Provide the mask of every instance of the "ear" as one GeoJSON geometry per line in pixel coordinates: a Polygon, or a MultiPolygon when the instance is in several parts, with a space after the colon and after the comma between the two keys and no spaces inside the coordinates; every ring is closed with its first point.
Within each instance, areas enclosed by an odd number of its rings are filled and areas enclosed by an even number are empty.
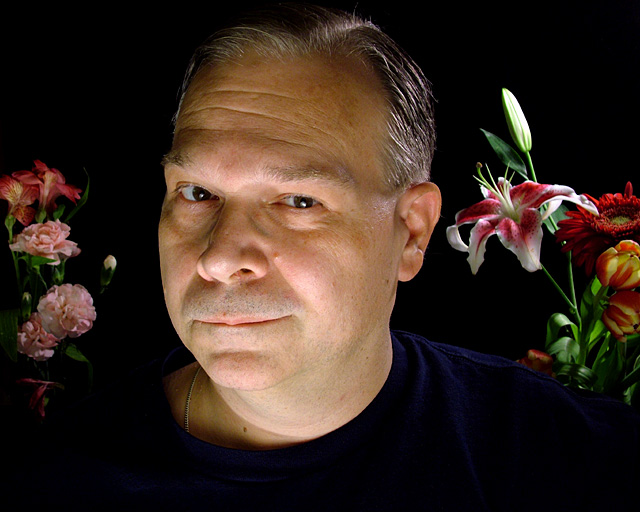
{"type": "Polygon", "coordinates": [[[404,192],[398,201],[397,211],[400,219],[408,233],[408,237],[404,245],[398,269],[398,281],[409,281],[416,275],[422,266],[426,248],[440,215],[441,203],[441,196],[439,188],[433,183],[428,182],[415,185],[404,192]]]}

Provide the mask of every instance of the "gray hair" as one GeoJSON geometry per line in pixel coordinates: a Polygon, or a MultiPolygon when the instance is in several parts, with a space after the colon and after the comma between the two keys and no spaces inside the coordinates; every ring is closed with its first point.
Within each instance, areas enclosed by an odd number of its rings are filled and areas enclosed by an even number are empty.
{"type": "Polygon", "coordinates": [[[383,156],[386,167],[386,179],[391,189],[404,189],[413,184],[428,181],[435,145],[435,128],[430,84],[416,63],[388,36],[370,21],[342,11],[317,6],[286,3],[250,12],[231,25],[216,32],[197,49],[191,59],[182,85],[180,105],[191,82],[201,68],[225,64],[242,56],[245,51],[250,50],[266,58],[300,57],[319,53],[359,58],[366,65],[372,68],[379,78],[388,103],[388,139],[383,145],[383,156]]]}

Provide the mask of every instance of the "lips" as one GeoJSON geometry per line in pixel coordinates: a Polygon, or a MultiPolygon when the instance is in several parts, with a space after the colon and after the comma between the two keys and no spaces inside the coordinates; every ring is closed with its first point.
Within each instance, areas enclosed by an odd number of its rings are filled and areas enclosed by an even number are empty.
{"type": "Polygon", "coordinates": [[[274,322],[280,320],[285,317],[266,318],[246,317],[224,317],[220,318],[207,319],[199,320],[195,320],[201,323],[222,326],[240,327],[245,326],[257,326],[261,324],[265,324],[274,322]]]}

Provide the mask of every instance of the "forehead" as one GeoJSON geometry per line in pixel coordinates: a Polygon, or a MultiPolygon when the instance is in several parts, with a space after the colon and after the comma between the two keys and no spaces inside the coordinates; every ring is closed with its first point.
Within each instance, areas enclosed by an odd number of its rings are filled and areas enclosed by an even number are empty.
{"type": "Polygon", "coordinates": [[[177,120],[172,155],[176,157],[206,148],[207,142],[229,140],[255,140],[271,148],[287,148],[297,155],[307,153],[317,159],[324,159],[348,169],[355,168],[382,169],[381,148],[385,133],[384,129],[386,116],[384,96],[374,74],[355,58],[314,56],[284,60],[265,59],[253,54],[249,54],[232,63],[199,71],[186,94],[177,120]]]}

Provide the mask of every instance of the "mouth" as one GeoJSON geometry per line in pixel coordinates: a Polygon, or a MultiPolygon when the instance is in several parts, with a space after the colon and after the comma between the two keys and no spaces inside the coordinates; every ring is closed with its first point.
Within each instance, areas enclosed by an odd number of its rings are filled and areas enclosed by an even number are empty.
{"type": "Polygon", "coordinates": [[[282,320],[284,317],[265,318],[251,317],[223,317],[219,318],[202,320],[195,320],[201,323],[223,327],[248,327],[264,325],[282,320]]]}

